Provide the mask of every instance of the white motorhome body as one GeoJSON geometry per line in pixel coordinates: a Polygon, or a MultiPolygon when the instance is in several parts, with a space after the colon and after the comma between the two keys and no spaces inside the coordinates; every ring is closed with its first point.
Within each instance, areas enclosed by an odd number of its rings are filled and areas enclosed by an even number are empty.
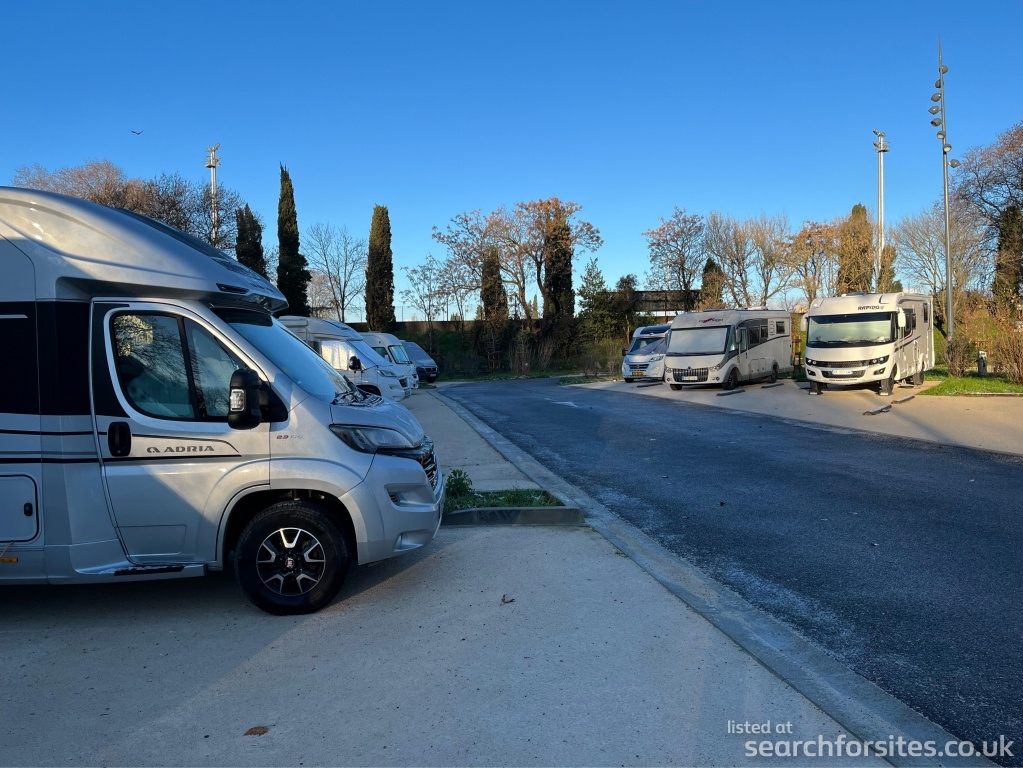
{"type": "Polygon", "coordinates": [[[359,333],[346,324],[333,320],[295,316],[282,316],[277,319],[319,354],[334,368],[353,381],[358,388],[365,392],[382,396],[398,403],[411,395],[411,383],[404,371],[383,358],[367,345],[359,333]]]}
{"type": "Polygon", "coordinates": [[[664,380],[664,355],[669,324],[660,325],[640,327],[634,332],[631,345],[627,350],[623,350],[622,374],[625,382],[631,382],[637,379],[649,379],[664,380]]]}
{"type": "Polygon", "coordinates": [[[399,369],[405,372],[412,384],[413,389],[418,388],[419,380],[415,365],[409,357],[401,341],[394,335],[387,333],[375,331],[368,331],[361,334],[365,342],[382,357],[389,361],[399,369]]]}
{"type": "Polygon", "coordinates": [[[806,373],[813,394],[820,394],[824,387],[876,383],[880,394],[890,395],[897,379],[915,385],[922,384],[924,372],[934,366],[933,299],[930,295],[896,292],[877,294],[858,293],[814,299],[802,321],[806,332],[806,373]]]}
{"type": "Polygon", "coordinates": [[[144,217],[55,194],[0,187],[0,338],[8,370],[0,399],[0,583],[69,583],[181,577],[222,569],[232,560],[241,585],[255,605],[273,613],[302,613],[318,609],[336,596],[350,561],[371,562],[422,546],[433,538],[439,525],[445,485],[430,442],[408,409],[361,393],[271,316],[287,304],[270,282],[199,240],[144,217]]]}
{"type": "Polygon", "coordinates": [[[741,382],[763,379],[776,380],[778,375],[792,370],[791,318],[787,311],[762,309],[725,309],[708,311],[679,313],[671,323],[665,356],[665,379],[675,391],[687,384],[715,384],[732,390],[741,382]]]}

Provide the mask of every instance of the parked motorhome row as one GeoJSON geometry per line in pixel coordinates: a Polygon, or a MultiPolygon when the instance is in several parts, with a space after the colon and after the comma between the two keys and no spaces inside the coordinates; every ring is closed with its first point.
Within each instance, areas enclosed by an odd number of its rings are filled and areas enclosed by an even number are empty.
{"type": "Polygon", "coordinates": [[[361,390],[369,394],[379,395],[396,402],[412,395],[412,383],[405,368],[399,368],[381,356],[366,343],[363,336],[346,324],[332,320],[295,316],[280,316],[279,321],[322,356],[333,368],[349,378],[361,390]]]}
{"type": "Polygon", "coordinates": [[[287,307],[283,295],[265,279],[197,239],[145,217],[54,194],[0,187],[0,338],[9,370],[0,399],[0,583],[70,583],[185,577],[233,566],[239,582],[255,605],[274,613],[305,613],[322,607],[337,595],[350,562],[368,563],[421,547],[433,538],[439,526],[445,488],[431,442],[409,410],[380,398],[368,398],[272,316],[287,307]]]}
{"type": "Polygon", "coordinates": [[[733,309],[681,313],[671,322],[665,356],[665,379],[674,391],[688,384],[719,384],[725,389],[734,389],[739,383],[764,379],[775,381],[780,374],[792,371],[791,320],[788,311],[760,309],[733,309]]]}
{"type": "Polygon", "coordinates": [[[818,298],[812,302],[803,321],[806,338],[806,374],[811,386],[811,394],[820,394],[825,387],[876,383],[880,395],[890,395],[897,380],[903,380],[912,385],[922,385],[924,372],[934,366],[933,298],[929,295],[899,292],[889,293],[851,293],[836,297],[818,298]]]}

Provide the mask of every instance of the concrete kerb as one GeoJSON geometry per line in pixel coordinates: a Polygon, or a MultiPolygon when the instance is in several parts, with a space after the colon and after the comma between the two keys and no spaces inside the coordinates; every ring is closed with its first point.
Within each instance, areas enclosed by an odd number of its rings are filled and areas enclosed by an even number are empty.
{"type": "MultiPolygon", "coordinates": [[[[671,592],[782,681],[793,688],[861,741],[887,741],[893,733],[906,739],[943,745],[957,738],[822,651],[789,628],[745,601],[741,597],[667,550],[581,490],[557,476],[450,398],[435,394],[527,477],[569,506],[583,511],[585,522],[671,592]]],[[[891,756],[886,761],[895,766],[932,766],[933,759],[891,756]]],[[[944,757],[943,765],[994,765],[976,754],[971,757],[944,757]]]]}

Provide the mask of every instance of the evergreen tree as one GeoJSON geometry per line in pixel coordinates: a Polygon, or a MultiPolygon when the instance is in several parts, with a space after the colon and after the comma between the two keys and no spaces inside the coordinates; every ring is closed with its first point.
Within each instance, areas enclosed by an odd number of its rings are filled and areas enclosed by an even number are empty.
{"type": "Polygon", "coordinates": [[[580,308],[579,318],[582,332],[592,340],[609,337],[615,334],[615,320],[612,307],[612,297],[596,257],[592,257],[587,263],[583,273],[578,293],[580,308]]]}
{"type": "Polygon", "coordinates": [[[574,313],[574,292],[572,286],[572,258],[574,254],[571,228],[563,211],[558,209],[554,213],[547,229],[543,246],[544,278],[543,292],[545,296],[543,317],[545,321],[556,323],[563,319],[572,317],[574,313]]]}
{"type": "Polygon", "coordinates": [[[261,275],[268,278],[265,257],[262,244],[262,228],[258,220],[252,212],[248,204],[241,208],[236,209],[237,236],[235,250],[238,261],[261,275]]]}
{"type": "Polygon", "coordinates": [[[392,330],[396,321],[393,301],[394,291],[393,258],[391,247],[391,233],[387,206],[374,206],[368,245],[366,273],[366,320],[370,329],[385,332],[392,330]]]}
{"type": "Polygon", "coordinates": [[[713,258],[708,258],[703,270],[701,287],[699,291],[699,305],[702,310],[721,308],[723,304],[723,293],[725,278],[723,271],[713,258]]]}
{"type": "Polygon", "coordinates": [[[284,295],[288,302],[287,312],[294,315],[309,316],[310,312],[307,296],[307,290],[311,277],[305,257],[299,251],[299,233],[292,181],[289,173],[282,163],[280,167],[280,192],[278,212],[278,234],[279,244],[277,280],[277,287],[284,295]]]}
{"type": "Polygon", "coordinates": [[[489,248],[484,255],[482,266],[481,289],[481,305],[483,320],[503,322],[508,319],[508,309],[507,296],[502,278],[498,251],[494,248],[489,248]]]}
{"type": "Polygon", "coordinates": [[[894,246],[890,245],[885,245],[882,252],[881,261],[875,287],[877,292],[881,293],[901,290],[901,284],[895,277],[895,270],[894,266],[896,257],[896,250],[894,246]]]}
{"type": "Polygon", "coordinates": [[[863,291],[870,291],[873,272],[873,228],[869,220],[867,210],[862,204],[855,204],[850,215],[840,226],[838,252],[838,276],[836,282],[836,291],[838,295],[850,292],[863,291]]]}
{"type": "Polygon", "coordinates": [[[1023,284],[1023,216],[1019,207],[1010,204],[1000,215],[998,221],[998,239],[994,279],[992,289],[994,300],[999,307],[1011,307],[1019,298],[1023,284]]]}

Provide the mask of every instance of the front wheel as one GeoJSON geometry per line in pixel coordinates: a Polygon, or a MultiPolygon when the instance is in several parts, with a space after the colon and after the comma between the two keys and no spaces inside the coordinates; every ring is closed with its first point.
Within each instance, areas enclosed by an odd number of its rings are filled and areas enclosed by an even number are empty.
{"type": "Polygon", "coordinates": [[[913,374],[912,378],[912,382],[914,386],[921,386],[924,381],[924,374],[923,370],[918,370],[913,374]]]}
{"type": "Polygon", "coordinates": [[[893,366],[888,378],[880,383],[879,388],[879,394],[882,396],[889,396],[893,393],[896,381],[896,368],[893,366]]]}
{"type": "Polygon", "coordinates": [[[819,382],[811,381],[810,384],[810,389],[809,391],[811,395],[822,395],[822,386],[819,382]]]}
{"type": "Polygon", "coordinates": [[[343,534],[328,513],[316,505],[301,501],[283,501],[269,507],[250,521],[239,538],[236,550],[235,569],[237,579],[250,600],[260,609],[275,615],[305,614],[317,611],[334,599],[340,590],[346,576],[350,561],[349,547],[343,534]]]}
{"type": "Polygon", "coordinates": [[[671,390],[675,391],[679,391],[682,389],[682,385],[673,383],[669,384],[671,390]]]}
{"type": "Polygon", "coordinates": [[[779,368],[776,362],[773,366],[771,373],[768,378],[769,383],[774,383],[778,381],[779,375],[779,368]]]}
{"type": "Polygon", "coordinates": [[[738,386],[739,380],[737,369],[733,368],[729,373],[725,381],[722,386],[724,390],[733,390],[738,386]]]}
{"type": "Polygon", "coordinates": [[[628,377],[624,377],[624,381],[627,383],[632,383],[634,382],[634,378],[628,377]]]}

